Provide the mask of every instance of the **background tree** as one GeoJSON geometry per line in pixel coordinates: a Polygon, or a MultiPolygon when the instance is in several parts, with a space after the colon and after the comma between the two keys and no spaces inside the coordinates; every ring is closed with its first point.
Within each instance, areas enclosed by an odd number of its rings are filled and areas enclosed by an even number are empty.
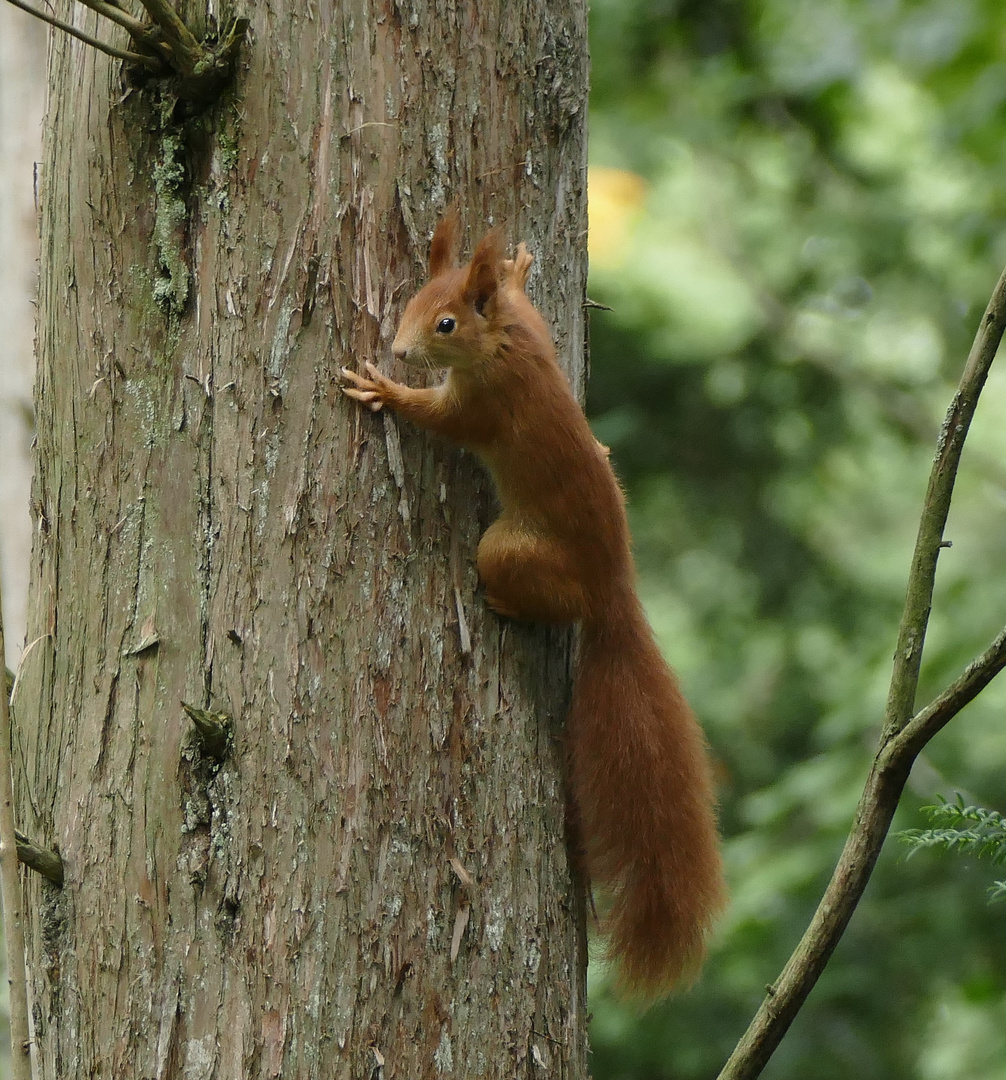
{"type": "MultiPolygon", "coordinates": [[[[0,4],[0,324],[5,329],[0,340],[0,533],[0,572],[6,622],[7,664],[15,666],[24,632],[30,542],[29,496],[31,475],[29,447],[33,433],[32,397],[35,276],[38,250],[33,195],[33,168],[40,155],[41,119],[45,87],[38,74],[45,62],[45,28],[4,4],[0,4]]],[[[9,1074],[5,965],[0,965],[0,1075],[9,1074]]],[[[0,934],[0,955],[4,945],[0,934]]]]}
{"type": "Polygon", "coordinates": [[[4,3],[0,7],[0,227],[0,324],[5,329],[0,341],[0,506],[0,565],[4,573],[9,663],[14,663],[24,632],[28,555],[30,547],[29,494],[31,474],[29,447],[33,432],[32,392],[35,283],[38,247],[33,190],[34,163],[39,159],[41,120],[46,86],[38,74],[45,64],[45,28],[4,3]]]}
{"type": "MultiPolygon", "coordinates": [[[[26,831],[61,850],[67,878],[62,891],[31,879],[29,962],[41,1076],[508,1076],[520,1069],[584,1075],[583,910],[564,853],[559,725],[565,706],[568,635],[500,624],[476,596],[471,554],[490,513],[488,481],[470,460],[396,425],[393,416],[365,417],[339,393],[338,367],[380,354],[407,294],[422,277],[428,232],[448,200],[458,195],[472,230],[498,220],[534,246],[538,262],[531,289],[559,333],[560,354],[579,384],[583,345],[585,24],[580,4],[492,4],[452,11],[285,2],[250,6],[251,26],[232,91],[201,112],[178,97],[179,83],[132,74],[74,39],[54,37],[41,199],[42,259],[38,328],[36,526],[28,652],[16,698],[18,813],[26,831]],[[233,717],[233,744],[220,762],[189,731],[181,700],[233,717]]],[[[56,13],[107,39],[112,28],[62,3],[56,13]]],[[[198,4],[180,10],[199,37],[217,25],[198,4]]]]}

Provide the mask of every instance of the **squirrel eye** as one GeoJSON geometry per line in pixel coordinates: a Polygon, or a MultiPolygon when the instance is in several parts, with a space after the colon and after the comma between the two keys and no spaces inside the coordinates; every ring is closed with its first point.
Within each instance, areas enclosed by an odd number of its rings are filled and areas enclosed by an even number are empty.
{"type": "Polygon", "coordinates": [[[456,326],[456,322],[454,318],[450,317],[446,317],[441,319],[436,328],[438,333],[449,334],[453,332],[456,326]]]}

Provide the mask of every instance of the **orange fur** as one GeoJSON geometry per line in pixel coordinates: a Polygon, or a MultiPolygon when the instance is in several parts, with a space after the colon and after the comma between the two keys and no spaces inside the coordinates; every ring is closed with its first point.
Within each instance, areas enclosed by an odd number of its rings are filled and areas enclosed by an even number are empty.
{"type": "Polygon", "coordinates": [[[703,735],[656,644],[637,597],[623,497],[604,448],[597,443],[557,361],[548,328],[523,291],[532,261],[522,244],[514,260],[504,260],[500,235],[493,230],[479,243],[467,267],[454,266],[459,228],[457,214],[448,214],[437,228],[431,248],[431,280],[408,302],[392,349],[397,359],[426,368],[448,368],[447,379],[437,388],[416,390],[391,381],[368,363],[366,377],[343,368],[344,392],[376,410],[386,404],[414,422],[478,452],[493,475],[503,509],[479,542],[477,561],[489,605],[501,615],[537,621],[582,623],[581,647],[567,731],[570,797],[579,861],[586,876],[604,889],[610,901],[604,927],[626,991],[655,997],[698,972],[711,922],[725,903],[710,769],[703,735]]]}

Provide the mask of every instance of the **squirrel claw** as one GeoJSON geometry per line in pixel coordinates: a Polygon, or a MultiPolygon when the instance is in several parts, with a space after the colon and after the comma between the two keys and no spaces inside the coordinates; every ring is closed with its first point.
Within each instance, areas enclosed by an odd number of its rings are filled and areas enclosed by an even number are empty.
{"type": "Polygon", "coordinates": [[[343,387],[343,393],[368,406],[372,412],[378,411],[383,407],[384,401],[380,399],[375,391],[363,391],[343,387]]]}
{"type": "MultiPolygon", "coordinates": [[[[341,371],[342,378],[354,386],[345,386],[341,388],[344,394],[366,405],[375,412],[381,409],[384,403],[380,385],[374,380],[366,378],[342,366],[341,371]]],[[[368,373],[379,378],[380,374],[374,366],[368,362],[366,366],[368,373]]]]}

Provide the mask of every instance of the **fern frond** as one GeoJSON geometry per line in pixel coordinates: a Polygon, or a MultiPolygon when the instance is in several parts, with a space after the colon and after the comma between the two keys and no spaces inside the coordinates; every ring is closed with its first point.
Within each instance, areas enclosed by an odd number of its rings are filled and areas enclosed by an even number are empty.
{"type": "Polygon", "coordinates": [[[897,837],[910,847],[909,856],[924,848],[935,848],[956,852],[961,855],[985,858],[998,865],[1006,864],[1006,818],[996,810],[965,804],[959,794],[956,802],[952,803],[945,800],[936,805],[923,807],[922,811],[936,827],[924,830],[914,829],[901,831],[897,837]]]}

